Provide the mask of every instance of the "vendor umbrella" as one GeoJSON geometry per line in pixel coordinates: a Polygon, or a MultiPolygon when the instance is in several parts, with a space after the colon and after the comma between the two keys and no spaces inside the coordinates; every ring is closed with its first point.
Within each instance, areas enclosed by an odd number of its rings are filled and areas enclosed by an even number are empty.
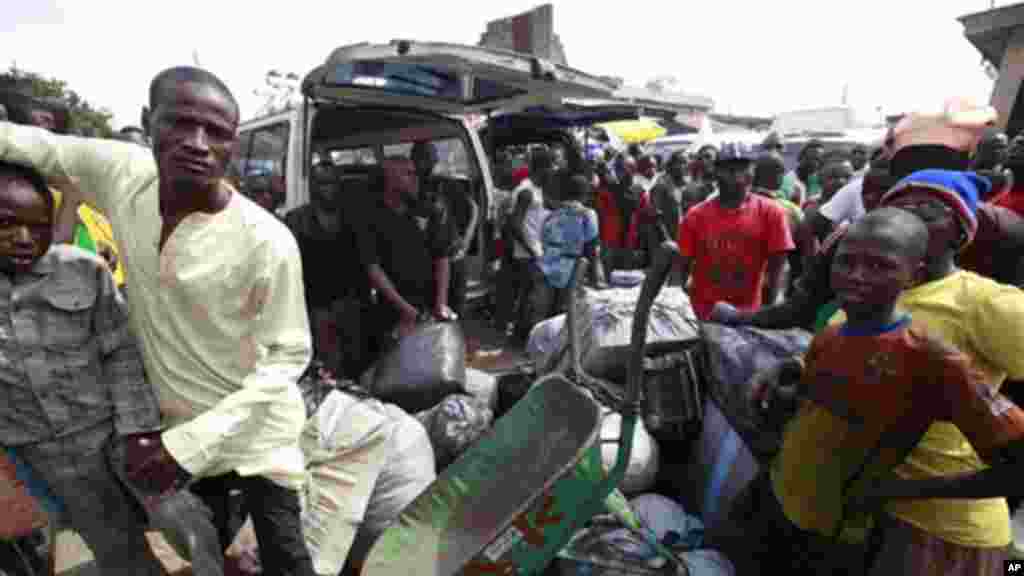
{"type": "Polygon", "coordinates": [[[628,144],[639,143],[643,143],[664,136],[668,130],[653,120],[642,118],[637,120],[629,120],[610,122],[598,125],[628,144]]]}

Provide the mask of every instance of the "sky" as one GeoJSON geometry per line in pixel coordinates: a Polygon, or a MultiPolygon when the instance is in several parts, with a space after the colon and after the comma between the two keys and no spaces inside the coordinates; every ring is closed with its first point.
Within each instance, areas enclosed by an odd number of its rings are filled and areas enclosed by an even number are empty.
{"type": "MultiPolygon", "coordinates": [[[[981,56],[964,36],[957,16],[989,9],[993,0],[792,0],[636,1],[601,4],[592,0],[554,0],[554,24],[571,66],[589,73],[622,77],[633,86],[663,74],[678,77],[680,90],[713,98],[717,112],[768,116],[789,110],[841,104],[845,85],[850,105],[893,113],[934,106],[948,96],[967,96],[987,103],[993,85],[981,67],[981,56]]],[[[255,113],[264,100],[253,93],[264,85],[265,72],[275,69],[303,76],[338,46],[365,41],[386,42],[396,38],[476,44],[489,21],[540,6],[541,0],[415,2],[396,0],[330,2],[299,0],[285,2],[194,0],[163,2],[100,0],[34,0],[8,3],[0,23],[0,54],[21,68],[63,79],[85,99],[114,112],[113,126],[137,125],[152,75],[167,67],[193,63],[193,56],[227,83],[241,103],[243,119],[255,113]]]]}

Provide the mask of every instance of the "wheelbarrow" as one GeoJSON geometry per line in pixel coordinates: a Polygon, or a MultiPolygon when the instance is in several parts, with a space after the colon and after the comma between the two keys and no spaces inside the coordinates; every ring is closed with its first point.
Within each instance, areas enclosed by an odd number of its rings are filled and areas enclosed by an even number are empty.
{"type": "MultiPolygon", "coordinates": [[[[614,408],[622,414],[617,461],[609,472],[603,469],[601,454],[601,408],[588,389],[607,390],[610,384],[586,375],[580,367],[575,322],[578,286],[588,264],[583,258],[576,263],[570,291],[568,321],[573,367],[568,374],[553,373],[542,377],[512,409],[495,423],[492,429],[439,475],[377,540],[361,569],[364,576],[407,574],[422,576],[540,575],[581,526],[597,514],[607,512],[606,500],[623,478],[631,455],[631,444],[640,410],[639,393],[647,325],[651,306],[671,267],[672,252],[662,251],[645,282],[635,313],[625,399],[614,408]]],[[[678,574],[686,574],[686,569],[670,551],[652,542],[678,574]]]]}

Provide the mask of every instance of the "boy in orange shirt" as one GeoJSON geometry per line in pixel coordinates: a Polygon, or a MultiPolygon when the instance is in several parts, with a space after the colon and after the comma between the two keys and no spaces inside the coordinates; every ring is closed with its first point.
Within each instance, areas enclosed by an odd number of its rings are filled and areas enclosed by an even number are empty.
{"type": "MultiPolygon", "coordinates": [[[[830,327],[815,337],[807,354],[801,385],[801,406],[785,432],[782,448],[768,473],[756,480],[752,492],[758,511],[750,533],[753,559],[791,574],[865,574],[868,537],[874,518],[868,510],[850,504],[864,501],[863,493],[900,463],[935,421],[954,422],[977,452],[986,458],[1024,437],[1024,412],[983,384],[962,354],[932,337],[895,306],[900,293],[920,280],[928,239],[928,228],[915,215],[899,209],[882,207],[853,224],[839,246],[830,277],[848,319],[845,324],[830,327]]],[[[875,566],[875,573],[904,573],[901,566],[875,566]]]]}

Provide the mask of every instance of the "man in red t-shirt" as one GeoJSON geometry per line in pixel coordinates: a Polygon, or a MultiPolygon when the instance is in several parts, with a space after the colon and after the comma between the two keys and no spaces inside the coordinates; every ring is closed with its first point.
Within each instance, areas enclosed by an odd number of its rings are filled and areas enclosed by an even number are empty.
{"type": "Polygon", "coordinates": [[[777,300],[784,285],[784,265],[787,253],[795,248],[783,209],[772,200],[750,193],[753,180],[753,160],[748,157],[722,157],[715,163],[719,194],[691,208],[679,226],[678,240],[681,256],[682,280],[684,286],[692,273],[693,281],[689,291],[694,310],[702,320],[708,317],[716,301],[725,301],[740,309],[757,310],[765,299],[770,305],[777,300]]]}

